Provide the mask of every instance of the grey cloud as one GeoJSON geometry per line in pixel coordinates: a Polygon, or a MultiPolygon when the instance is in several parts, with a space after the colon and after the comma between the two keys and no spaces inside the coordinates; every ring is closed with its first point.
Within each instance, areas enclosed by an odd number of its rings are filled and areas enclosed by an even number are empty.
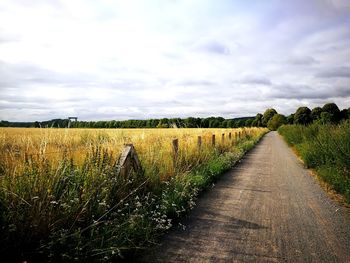
{"type": "Polygon", "coordinates": [[[230,54],[230,50],[228,47],[221,43],[217,41],[207,41],[209,42],[201,43],[194,48],[202,52],[217,54],[222,55],[228,55],[230,54]]]}
{"type": "Polygon", "coordinates": [[[239,83],[246,84],[250,84],[267,85],[272,85],[272,84],[271,80],[265,77],[261,76],[245,76],[247,77],[243,77],[240,81],[239,79],[239,83]]]}
{"type": "Polygon", "coordinates": [[[334,67],[336,68],[332,68],[324,70],[323,70],[316,74],[315,76],[319,78],[350,78],[350,67],[334,67]]]}
{"type": "Polygon", "coordinates": [[[287,63],[294,65],[310,65],[318,63],[319,62],[312,57],[310,56],[295,56],[287,59],[287,63]]]}
{"type": "Polygon", "coordinates": [[[67,85],[88,84],[94,81],[93,77],[87,74],[65,74],[59,73],[46,69],[37,66],[32,64],[17,64],[7,63],[3,61],[0,61],[0,88],[5,87],[20,87],[24,84],[54,84],[61,85],[59,84],[67,85]]]}
{"type": "Polygon", "coordinates": [[[334,87],[332,88],[328,87],[312,88],[306,85],[297,85],[283,84],[281,85],[277,85],[272,88],[267,95],[268,98],[285,99],[322,99],[339,98],[346,97],[350,96],[350,89],[343,87],[334,87]]]}

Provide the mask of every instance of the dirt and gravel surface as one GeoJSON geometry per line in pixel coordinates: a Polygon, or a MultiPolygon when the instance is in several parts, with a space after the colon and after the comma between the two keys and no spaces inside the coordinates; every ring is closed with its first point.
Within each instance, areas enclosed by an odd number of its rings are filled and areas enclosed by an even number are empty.
{"type": "Polygon", "coordinates": [[[200,197],[195,208],[182,223],[186,226],[185,231],[179,228],[171,230],[161,241],[161,245],[148,255],[143,255],[140,260],[146,262],[350,262],[350,214],[349,209],[331,200],[294,154],[279,135],[275,132],[270,132],[262,140],[234,169],[222,176],[215,186],[200,197]]]}

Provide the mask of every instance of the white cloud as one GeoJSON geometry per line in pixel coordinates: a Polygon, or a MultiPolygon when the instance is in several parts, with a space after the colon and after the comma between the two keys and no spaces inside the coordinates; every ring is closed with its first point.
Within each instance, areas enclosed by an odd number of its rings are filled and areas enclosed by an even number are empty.
{"type": "Polygon", "coordinates": [[[267,3],[259,1],[178,1],[69,1],[42,1],[4,0],[0,4],[0,118],[12,120],[41,120],[60,117],[73,113],[83,119],[115,119],[161,117],[222,115],[226,117],[251,115],[263,111],[265,107],[274,107],[285,113],[293,112],[296,107],[309,103],[313,105],[330,100],[335,101],[341,107],[349,107],[349,95],[345,69],[350,68],[350,37],[349,18],[350,10],[346,0],[322,0],[284,2],[274,1],[267,3]]]}

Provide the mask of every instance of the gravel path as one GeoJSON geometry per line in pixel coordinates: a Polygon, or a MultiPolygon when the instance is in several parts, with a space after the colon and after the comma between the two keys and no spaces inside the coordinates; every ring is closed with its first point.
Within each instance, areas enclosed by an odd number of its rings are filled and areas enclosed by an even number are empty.
{"type": "Polygon", "coordinates": [[[249,152],[239,165],[221,177],[215,187],[201,196],[195,208],[183,222],[187,229],[174,229],[163,238],[161,245],[148,255],[144,255],[140,260],[146,262],[350,262],[350,214],[349,209],[341,206],[330,199],[296,157],[290,149],[276,132],[269,132],[253,150],[249,152]]]}

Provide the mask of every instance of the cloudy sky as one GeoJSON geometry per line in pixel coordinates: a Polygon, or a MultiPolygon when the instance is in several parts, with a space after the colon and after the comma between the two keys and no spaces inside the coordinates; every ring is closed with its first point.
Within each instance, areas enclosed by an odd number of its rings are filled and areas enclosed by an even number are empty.
{"type": "Polygon", "coordinates": [[[254,115],[270,106],[285,114],[293,113],[297,107],[305,105],[311,108],[329,102],[336,102],[340,108],[350,107],[350,0],[250,0],[146,0],[142,1],[106,0],[1,0],[0,5],[0,119],[16,121],[28,121],[77,116],[82,120],[146,118],[157,117],[215,116],[234,117],[254,115]]]}

